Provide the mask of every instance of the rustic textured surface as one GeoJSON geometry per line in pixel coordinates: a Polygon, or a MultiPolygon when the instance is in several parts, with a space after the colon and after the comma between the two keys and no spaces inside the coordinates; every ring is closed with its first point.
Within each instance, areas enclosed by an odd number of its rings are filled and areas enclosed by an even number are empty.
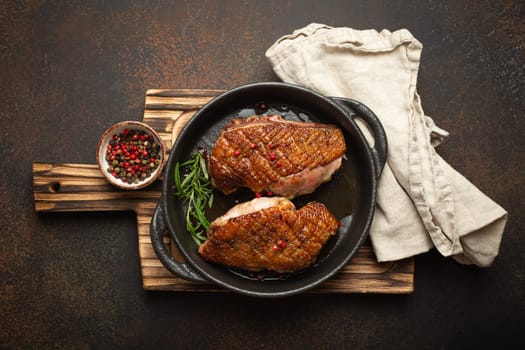
{"type": "Polygon", "coordinates": [[[525,319],[525,272],[524,155],[525,17],[523,1],[347,1],[218,1],[77,1],[9,0],[0,2],[0,74],[1,78],[0,187],[0,343],[2,348],[298,348],[423,348],[525,348],[522,330],[525,319]],[[227,89],[248,82],[277,80],[263,54],[277,38],[313,21],[339,26],[382,29],[408,28],[424,45],[418,85],[425,111],[452,135],[437,151],[463,174],[511,213],[499,256],[491,269],[466,268],[433,252],[416,257],[415,293],[408,295],[304,295],[281,300],[258,300],[227,293],[149,293],[142,290],[134,213],[93,213],[39,214],[34,211],[31,178],[31,166],[35,160],[94,164],[97,138],[109,125],[124,119],[141,120],[145,90],[151,87],[227,89]]]}

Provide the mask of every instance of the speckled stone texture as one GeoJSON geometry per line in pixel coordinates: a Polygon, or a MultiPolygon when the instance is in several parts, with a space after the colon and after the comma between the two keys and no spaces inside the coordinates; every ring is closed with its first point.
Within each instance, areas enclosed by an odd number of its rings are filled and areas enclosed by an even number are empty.
{"type": "Polygon", "coordinates": [[[525,127],[525,6],[522,1],[318,1],[66,1],[0,1],[0,122],[0,312],[0,348],[113,348],[189,348],[404,349],[524,348],[522,332],[525,316],[525,215],[523,209],[525,165],[523,134],[525,127]],[[499,257],[491,268],[482,269],[460,265],[433,252],[416,257],[416,293],[402,296],[376,295],[304,295],[279,300],[259,300],[228,293],[166,293],[142,291],[138,260],[135,219],[132,213],[85,213],[37,214],[33,209],[31,166],[33,161],[94,163],[98,138],[107,127],[121,120],[141,120],[145,93],[148,88],[198,88],[227,89],[249,82],[278,80],[263,54],[277,38],[312,22],[363,29],[408,29],[424,44],[418,86],[425,112],[452,135],[437,150],[449,163],[510,213],[499,257]]]}

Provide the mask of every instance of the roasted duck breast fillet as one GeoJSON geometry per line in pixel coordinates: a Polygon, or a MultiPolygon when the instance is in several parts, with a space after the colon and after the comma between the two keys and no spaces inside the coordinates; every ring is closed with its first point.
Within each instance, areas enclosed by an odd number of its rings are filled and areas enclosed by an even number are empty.
{"type": "Polygon", "coordinates": [[[323,204],[316,202],[311,202],[297,210],[292,202],[283,197],[262,197],[235,206],[225,214],[212,222],[207,232],[209,239],[199,247],[199,253],[205,260],[236,268],[252,271],[262,271],[267,270],[281,273],[298,271],[309,266],[314,263],[318,254],[331,235],[336,233],[340,223],[323,204]]]}
{"type": "Polygon", "coordinates": [[[287,121],[278,115],[254,116],[246,118],[236,118],[223,129],[210,154],[209,161],[209,170],[213,186],[227,195],[244,186],[255,192],[271,191],[276,194],[290,199],[300,195],[311,193],[321,184],[330,180],[332,175],[342,165],[342,157],[346,151],[345,139],[341,130],[337,126],[310,122],[287,121]]]}

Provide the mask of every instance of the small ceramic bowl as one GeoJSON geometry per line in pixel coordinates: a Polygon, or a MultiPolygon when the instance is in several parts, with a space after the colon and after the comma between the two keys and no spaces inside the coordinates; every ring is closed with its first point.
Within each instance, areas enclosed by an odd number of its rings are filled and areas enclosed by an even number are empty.
{"type": "Polygon", "coordinates": [[[112,126],[105,131],[99,141],[97,149],[97,162],[100,169],[109,182],[113,185],[119,188],[129,190],[134,190],[143,188],[151,184],[161,175],[163,166],[165,159],[165,147],[160,137],[155,130],[146,124],[134,121],[123,121],[112,126]],[[130,152],[133,156],[120,159],[119,164],[115,164],[118,169],[112,170],[112,159],[106,159],[106,155],[110,157],[117,147],[116,157],[124,157],[126,151],[130,152]],[[123,180],[120,176],[124,171],[124,175],[133,171],[132,178],[125,176],[123,180]],[[126,149],[122,151],[121,146],[122,142],[126,144],[126,149]],[[136,145],[136,150],[133,152],[130,148],[136,145]],[[133,134],[137,134],[136,139],[132,138],[133,134]],[[131,178],[131,183],[126,180],[131,178]],[[153,163],[151,158],[155,158],[153,163]],[[144,144],[146,140],[146,149],[144,144]],[[137,179],[133,180],[136,175],[137,179]]]}

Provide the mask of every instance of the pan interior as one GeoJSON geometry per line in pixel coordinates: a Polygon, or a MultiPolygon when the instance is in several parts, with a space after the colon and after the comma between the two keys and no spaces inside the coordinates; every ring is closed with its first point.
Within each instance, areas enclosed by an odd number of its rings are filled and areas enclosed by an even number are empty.
{"type": "MultiPolygon", "coordinates": [[[[286,293],[307,288],[335,272],[355,251],[363,239],[368,211],[371,186],[371,167],[365,153],[366,148],[359,139],[360,135],[356,130],[355,123],[331,103],[327,103],[325,98],[297,93],[295,89],[283,91],[274,88],[247,90],[224,95],[197,113],[180,135],[175,145],[166,170],[168,196],[166,205],[168,214],[168,226],[187,261],[206,277],[228,288],[258,295],[286,293]],[[286,275],[270,273],[255,273],[232,269],[206,262],[198,255],[197,246],[186,231],[184,224],[186,207],[173,193],[173,173],[175,163],[187,160],[193,152],[200,148],[211,150],[223,127],[234,118],[269,114],[278,114],[287,120],[304,121],[311,121],[339,125],[344,132],[347,148],[342,167],[333,175],[332,180],[322,185],[312,194],[293,199],[297,209],[314,200],[324,204],[342,223],[339,232],[329,240],[319,255],[315,265],[297,273],[286,275]]],[[[254,194],[247,190],[240,190],[226,197],[215,190],[214,206],[205,213],[210,221],[223,214],[234,205],[254,198],[254,194]]]]}

